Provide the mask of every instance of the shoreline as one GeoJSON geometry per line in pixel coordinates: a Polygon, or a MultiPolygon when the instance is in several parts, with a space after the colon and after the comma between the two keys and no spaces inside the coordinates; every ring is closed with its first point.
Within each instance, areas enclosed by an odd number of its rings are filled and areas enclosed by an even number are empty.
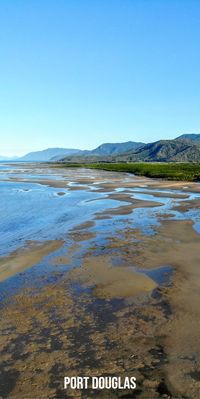
{"type": "MultiPolygon", "coordinates": [[[[7,258],[7,265],[23,266],[23,275],[18,274],[2,283],[2,287],[8,287],[9,294],[2,306],[1,336],[3,369],[8,381],[15,381],[10,392],[5,384],[3,397],[31,398],[30,377],[33,384],[35,397],[41,398],[41,393],[47,397],[65,397],[61,387],[63,375],[101,375],[111,373],[123,378],[132,372],[138,379],[138,394],[141,399],[148,397],[161,398],[164,393],[173,399],[180,396],[199,398],[199,383],[196,378],[199,371],[200,346],[198,330],[200,332],[199,293],[200,281],[199,264],[200,235],[193,229],[194,222],[188,217],[175,220],[170,212],[177,205],[177,212],[187,212],[188,208],[198,208],[200,199],[192,200],[187,191],[191,193],[195,191],[195,183],[165,182],[146,178],[130,177],[121,173],[112,175],[100,172],[94,174],[75,176],[74,182],[77,189],[82,184],[86,191],[96,193],[98,198],[106,203],[106,209],[99,212],[95,209],[93,215],[66,232],[65,240],[48,241],[42,245],[37,242],[33,243],[26,249],[16,251],[7,258]],[[143,222],[144,212],[152,212],[158,223],[153,226],[153,233],[148,233],[135,226],[136,214],[142,210],[143,219],[139,217],[139,223],[143,222]],[[135,187],[143,195],[156,193],[154,199],[134,199],[135,187]],[[18,281],[21,285],[16,292],[9,289],[18,281]],[[169,205],[162,215],[162,210],[168,195],[169,205]],[[109,208],[110,201],[116,201],[115,207],[109,208]],[[54,379],[58,382],[53,387],[50,381],[54,379]],[[125,191],[115,191],[123,186],[125,191]],[[20,342],[20,353],[16,350],[20,342]],[[42,247],[37,254],[38,245],[42,247]],[[97,189],[92,191],[91,184],[97,189]]],[[[65,175],[66,188],[75,196],[77,191],[70,187],[72,176],[70,171],[69,178],[65,175]]],[[[94,198],[85,203],[99,206],[99,200],[94,198]]],[[[70,392],[71,397],[80,396],[78,392],[70,392]]],[[[120,393],[116,391],[112,394],[118,399],[120,393]]],[[[92,393],[88,390],[88,398],[92,397],[92,393]]],[[[66,197],[58,195],[58,199],[66,197]]]]}
{"type": "Polygon", "coordinates": [[[55,163],[55,167],[75,168],[79,168],[79,167],[102,170],[116,172],[122,172],[134,174],[137,176],[143,176],[151,178],[168,180],[189,182],[191,181],[196,182],[200,182],[200,163],[183,163],[185,162],[179,163],[155,162],[142,162],[136,163],[138,162],[130,163],[132,162],[122,163],[107,163],[97,161],[93,163],[63,163],[65,162],[55,163]]]}

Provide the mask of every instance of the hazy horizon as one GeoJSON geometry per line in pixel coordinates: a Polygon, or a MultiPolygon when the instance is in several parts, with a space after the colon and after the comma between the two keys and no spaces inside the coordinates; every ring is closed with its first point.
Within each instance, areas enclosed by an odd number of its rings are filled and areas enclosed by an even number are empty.
{"type": "Polygon", "coordinates": [[[0,72],[1,95],[0,100],[1,113],[0,124],[1,137],[0,156],[21,156],[29,152],[55,147],[91,149],[105,142],[116,142],[135,141],[152,142],[161,139],[171,139],[181,134],[200,131],[200,77],[199,73],[200,59],[199,45],[200,41],[200,2],[193,0],[170,0],[165,2],[156,0],[125,0],[93,1],[65,0],[42,2],[37,0],[28,2],[11,0],[0,2],[0,31],[1,37],[0,72]]]}
{"type": "MultiPolygon", "coordinates": [[[[41,151],[52,148],[64,148],[69,149],[86,150],[92,150],[96,148],[102,144],[106,143],[121,143],[125,141],[115,142],[117,141],[106,141],[103,143],[103,142],[98,144],[97,146],[88,148],[83,148],[64,146],[59,146],[51,147],[47,146],[43,148],[37,148],[37,147],[33,150],[27,150],[26,152],[22,152],[18,153],[18,155],[10,153],[11,154],[7,153],[7,154],[0,153],[0,156],[8,158],[21,157],[31,152],[36,152],[41,151]]],[[[180,133],[171,138],[172,139],[174,139],[183,133],[180,133]]],[[[145,143],[147,143],[142,140],[125,140],[128,141],[140,141],[145,143]]],[[[151,140],[153,141],[149,141],[149,143],[156,141],[158,140],[151,140]]],[[[191,134],[193,134],[194,132],[193,133],[189,132],[186,133],[191,134]]],[[[196,134],[198,134],[198,133],[194,133],[196,134]]],[[[168,140],[168,138],[165,139],[168,140]]]]}

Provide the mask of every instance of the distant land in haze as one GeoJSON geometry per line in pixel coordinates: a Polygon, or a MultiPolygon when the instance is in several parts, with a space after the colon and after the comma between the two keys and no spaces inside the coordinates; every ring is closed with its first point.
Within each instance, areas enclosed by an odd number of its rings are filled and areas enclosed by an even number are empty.
{"type": "Polygon", "coordinates": [[[9,160],[9,157],[1,156],[0,154],[0,161],[3,161],[6,160],[4,161],[9,160]]]}
{"type": "Polygon", "coordinates": [[[5,161],[14,160],[18,160],[18,157],[17,156],[7,157],[9,156],[4,156],[0,155],[0,161],[5,161]]]}
{"type": "MultiPolygon", "coordinates": [[[[92,150],[69,149],[67,148],[50,148],[39,151],[31,152],[21,157],[17,158],[18,161],[24,161],[22,162],[29,161],[56,161],[66,157],[75,155],[83,157],[90,156],[105,156],[116,155],[127,152],[127,151],[134,150],[145,144],[145,143],[128,141],[123,143],[105,143],[92,150]]],[[[9,158],[4,158],[7,159],[9,158]]]]}
{"type": "Polygon", "coordinates": [[[55,160],[58,156],[58,159],[63,156],[66,155],[71,155],[81,150],[74,149],[58,148],[49,148],[41,151],[31,152],[22,157],[18,158],[18,160],[23,161],[48,161],[55,157],[55,160]]]}
{"type": "MultiPolygon", "coordinates": [[[[120,143],[104,143],[92,150],[86,150],[63,148],[50,148],[39,151],[31,152],[19,158],[15,157],[11,158],[10,159],[25,162],[46,162],[50,161],[54,162],[58,161],[65,162],[81,162],[85,163],[96,162],[141,162],[139,161],[148,162],[200,162],[200,134],[183,134],[172,140],[161,140],[151,143],[146,143],[131,141],[120,143]]],[[[0,161],[9,160],[8,157],[0,156],[0,161]]]]}

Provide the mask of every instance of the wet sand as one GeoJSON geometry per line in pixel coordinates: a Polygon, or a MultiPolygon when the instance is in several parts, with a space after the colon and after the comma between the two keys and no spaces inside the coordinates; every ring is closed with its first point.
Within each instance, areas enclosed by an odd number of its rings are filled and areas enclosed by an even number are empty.
{"type": "Polygon", "coordinates": [[[155,281],[154,281],[143,273],[137,273],[130,268],[121,266],[113,267],[110,257],[105,255],[103,256],[99,256],[86,258],[80,268],[73,269],[69,274],[70,281],[77,281],[87,287],[95,287],[93,290],[94,295],[101,298],[124,298],[133,296],[141,293],[152,292],[156,285],[155,281]]]}
{"type": "Polygon", "coordinates": [[[55,240],[53,241],[47,241],[43,243],[41,242],[28,242],[25,248],[21,250],[17,250],[12,252],[9,256],[5,257],[0,257],[0,282],[24,270],[33,266],[41,261],[44,257],[60,248],[63,244],[63,241],[59,240],[55,240]]]}
{"type": "Polygon", "coordinates": [[[122,193],[118,193],[110,194],[106,197],[104,198],[113,199],[122,202],[129,203],[132,205],[128,205],[118,206],[115,208],[108,209],[104,211],[96,213],[96,219],[99,219],[103,217],[108,218],[106,217],[110,218],[113,215],[126,215],[131,214],[134,209],[140,208],[153,207],[157,207],[162,205],[162,203],[151,201],[138,200],[134,198],[132,198],[132,194],[124,193],[126,194],[122,193]]]}
{"type": "Polygon", "coordinates": [[[197,209],[197,210],[200,209],[200,202],[199,200],[200,199],[196,200],[185,201],[181,203],[176,206],[173,207],[173,210],[176,210],[180,212],[188,212],[186,211],[197,209]]]}
{"type": "MultiPolygon", "coordinates": [[[[185,199],[189,197],[189,195],[185,194],[180,194],[172,193],[168,192],[168,193],[160,191],[160,192],[153,191],[152,194],[154,197],[158,197],[160,198],[164,197],[164,198],[185,199]]],[[[137,192],[144,194],[149,194],[149,191],[142,190],[137,192]]]]}
{"type": "Polygon", "coordinates": [[[199,300],[200,278],[200,236],[194,231],[192,223],[189,219],[185,221],[164,221],[161,226],[157,231],[157,237],[148,237],[142,238],[140,234],[134,233],[139,240],[141,240],[134,257],[127,253],[127,259],[131,258],[133,262],[145,268],[159,267],[161,265],[167,264],[173,266],[175,273],[172,286],[164,292],[173,313],[168,322],[166,322],[160,330],[160,334],[164,336],[164,344],[166,353],[168,357],[168,363],[165,368],[168,385],[177,395],[186,395],[187,397],[198,398],[200,386],[200,381],[196,381],[191,377],[199,370],[200,360],[200,315],[199,300]]]}
{"type": "MultiPolygon", "coordinates": [[[[6,280],[9,286],[2,286],[7,295],[2,303],[1,316],[1,365],[0,384],[3,398],[24,399],[33,398],[115,398],[136,397],[140,399],[167,398],[177,398],[198,399],[200,395],[200,312],[199,303],[200,281],[200,236],[194,229],[194,223],[191,219],[169,220],[176,206],[180,216],[184,215],[185,207],[198,210],[200,199],[191,200],[187,192],[199,192],[199,185],[181,183],[156,181],[151,179],[130,177],[125,174],[104,173],[92,171],[88,179],[84,176],[76,178],[76,183],[84,185],[86,190],[90,190],[92,180],[98,188],[97,192],[109,193],[103,200],[107,203],[106,209],[99,212],[94,211],[94,217],[69,230],[65,241],[59,240],[31,243],[25,248],[14,252],[1,260],[3,265],[2,276],[6,278],[24,269],[24,283],[19,290],[11,292],[17,282],[21,284],[20,274],[6,280]],[[89,391],[63,391],[63,379],[64,375],[114,375],[123,377],[133,375],[137,377],[137,391],[89,391]],[[154,218],[158,217],[158,223],[153,226],[153,233],[147,233],[135,226],[136,218],[133,213],[141,209],[146,212],[155,210],[154,218]],[[165,192],[161,193],[159,201],[139,200],[133,197],[134,192],[127,193],[113,191],[117,188],[140,189],[143,185],[142,191],[149,189],[149,195],[154,190],[155,197],[159,198],[158,190],[172,190],[169,195],[165,192]],[[169,198],[171,202],[164,212],[162,198],[169,198]],[[34,273],[26,274],[26,269],[34,265],[34,273]],[[115,207],[111,208],[108,201],[116,201],[115,207]],[[111,183],[104,181],[110,177],[111,183]]],[[[71,182],[73,173],[67,177],[67,172],[63,171],[66,181],[71,182]]],[[[140,218],[142,227],[144,212],[140,218]]]]}

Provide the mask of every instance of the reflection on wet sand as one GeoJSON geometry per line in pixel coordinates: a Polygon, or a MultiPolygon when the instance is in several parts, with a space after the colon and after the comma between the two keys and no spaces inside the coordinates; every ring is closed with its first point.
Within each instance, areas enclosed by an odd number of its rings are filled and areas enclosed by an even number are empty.
{"type": "MultiPolygon", "coordinates": [[[[200,346],[199,336],[200,328],[199,292],[200,284],[200,240],[198,215],[190,212],[184,213],[185,206],[197,209],[199,205],[199,186],[192,183],[179,183],[158,181],[130,176],[126,174],[97,171],[63,169],[59,172],[67,187],[68,194],[50,198],[63,208],[63,219],[60,213],[56,224],[62,227],[62,234],[59,235],[55,225],[56,240],[45,241],[38,229],[38,241],[4,256],[2,273],[18,273],[0,283],[3,294],[1,310],[1,365],[0,384],[3,398],[95,398],[137,398],[141,399],[160,398],[199,398],[200,346]],[[65,375],[94,375],[137,376],[137,391],[70,391],[63,391],[63,379],[65,375]],[[72,209],[71,198],[75,209],[70,229],[65,221],[65,212],[72,209]],[[84,219],[80,212],[83,206],[84,219]],[[79,191],[79,184],[85,188],[79,191]],[[129,212],[124,211],[129,206],[129,212]]],[[[24,173],[32,173],[40,175],[50,173],[53,186],[57,171],[46,167],[29,165],[24,172],[18,170],[18,185],[24,173]]]]}
{"type": "Polygon", "coordinates": [[[144,274],[135,272],[129,268],[121,266],[115,267],[112,265],[110,256],[98,256],[86,258],[80,268],[73,269],[69,274],[70,281],[78,281],[86,287],[94,287],[93,290],[94,295],[101,298],[124,298],[134,296],[140,293],[151,292],[156,286],[154,281],[144,274]]]}
{"type": "Polygon", "coordinates": [[[43,243],[39,242],[28,242],[25,248],[21,250],[17,250],[12,252],[9,256],[0,258],[0,281],[2,281],[17,273],[18,273],[29,267],[33,266],[41,261],[44,257],[60,248],[63,244],[63,241],[59,240],[55,240],[53,241],[47,241],[43,243]]]}

